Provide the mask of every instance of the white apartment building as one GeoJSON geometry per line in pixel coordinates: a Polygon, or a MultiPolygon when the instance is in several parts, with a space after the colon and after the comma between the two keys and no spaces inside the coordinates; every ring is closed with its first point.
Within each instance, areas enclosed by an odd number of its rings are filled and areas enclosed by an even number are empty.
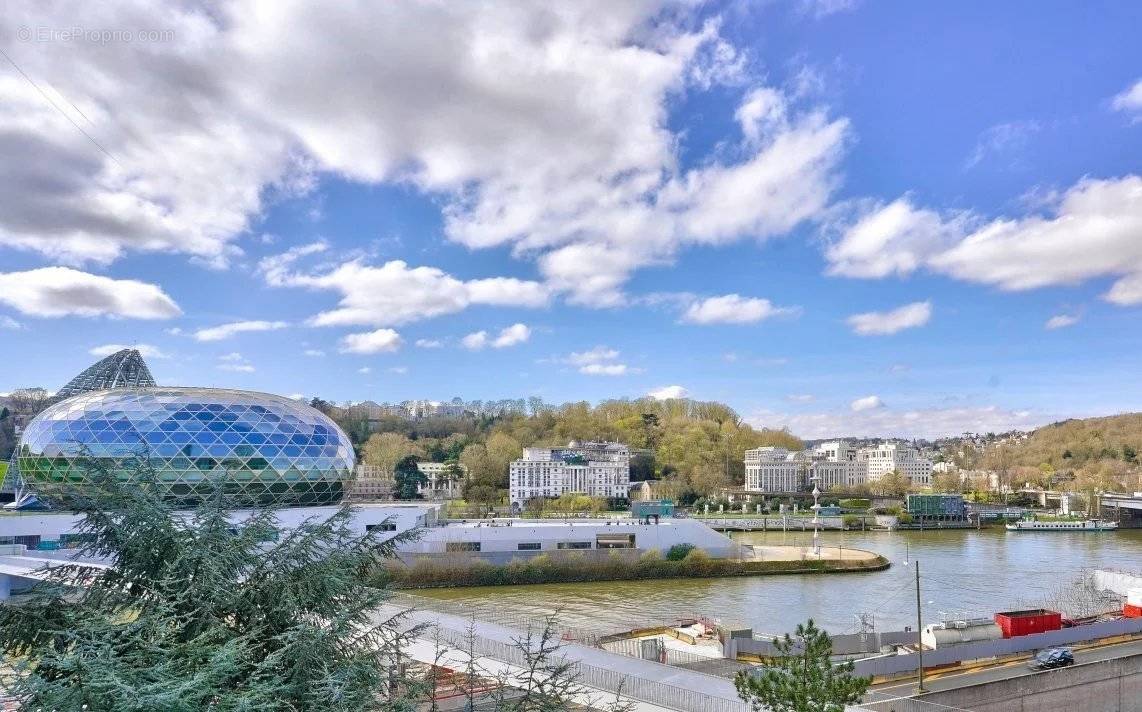
{"type": "MultiPolygon", "coordinates": [[[[359,463],[356,467],[354,480],[347,484],[346,497],[350,502],[384,501],[392,501],[394,482],[393,473],[378,466],[359,463]]],[[[457,480],[448,476],[447,463],[418,462],[417,467],[427,478],[427,483],[418,486],[418,494],[425,499],[448,499],[458,497],[462,489],[467,473],[467,466],[459,465],[463,475],[457,480]]]]}
{"type": "Polygon", "coordinates": [[[572,442],[565,448],[524,448],[523,457],[512,462],[509,469],[509,488],[511,505],[521,508],[527,500],[536,497],[554,498],[571,492],[600,497],[629,497],[630,479],[630,448],[624,444],[608,442],[572,442]]]}
{"type": "Polygon", "coordinates": [[[914,485],[927,486],[931,485],[932,464],[929,459],[921,457],[916,449],[903,443],[890,442],[859,450],[858,456],[867,462],[867,481],[874,482],[894,471],[898,471],[910,479],[914,485]]]}
{"type": "Polygon", "coordinates": [[[804,472],[807,462],[793,458],[794,454],[782,447],[767,446],[745,451],[745,487],[746,491],[765,492],[795,492],[802,489],[806,476],[804,472]]]}
{"type": "Polygon", "coordinates": [[[897,469],[918,486],[931,485],[932,463],[919,455],[916,449],[901,443],[888,443],[861,449],[846,441],[832,441],[819,444],[814,450],[792,453],[781,447],[763,447],[745,451],[745,490],[753,492],[790,493],[810,489],[814,484],[824,491],[837,486],[855,486],[874,481],[897,469]]]}

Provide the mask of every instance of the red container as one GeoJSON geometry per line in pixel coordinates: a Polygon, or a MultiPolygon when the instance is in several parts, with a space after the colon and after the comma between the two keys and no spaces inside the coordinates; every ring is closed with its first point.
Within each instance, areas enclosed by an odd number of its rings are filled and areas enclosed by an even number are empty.
{"type": "Polygon", "coordinates": [[[1057,630],[1061,629],[1061,613],[1040,609],[1030,609],[1032,610],[1013,611],[996,613],[994,618],[997,625],[1001,628],[1004,638],[1008,638],[1057,630]]]}
{"type": "Polygon", "coordinates": [[[1131,618],[1142,618],[1142,607],[1132,605],[1128,603],[1124,605],[1123,612],[1124,617],[1131,618]]]}

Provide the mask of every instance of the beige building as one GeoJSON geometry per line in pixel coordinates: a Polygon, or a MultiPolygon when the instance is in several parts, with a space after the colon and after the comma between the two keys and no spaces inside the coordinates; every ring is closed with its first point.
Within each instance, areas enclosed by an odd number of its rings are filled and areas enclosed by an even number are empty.
{"type": "MultiPolygon", "coordinates": [[[[358,464],[355,471],[355,480],[350,484],[345,498],[350,502],[389,501],[393,499],[394,478],[392,472],[375,465],[358,464]]],[[[457,480],[448,476],[448,463],[420,462],[416,466],[426,477],[429,482],[418,487],[418,492],[422,498],[435,500],[459,498],[467,473],[466,465],[458,465],[462,473],[457,480]]]]}

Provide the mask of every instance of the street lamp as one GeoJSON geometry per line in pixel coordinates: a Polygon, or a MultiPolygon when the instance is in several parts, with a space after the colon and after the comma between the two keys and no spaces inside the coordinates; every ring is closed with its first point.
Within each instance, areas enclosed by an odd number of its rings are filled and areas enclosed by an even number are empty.
{"type": "Polygon", "coordinates": [[[811,522],[813,526],[813,548],[814,554],[820,558],[821,554],[819,539],[819,527],[821,523],[819,516],[819,512],[820,506],[818,501],[820,493],[817,484],[821,478],[816,474],[814,474],[808,479],[815,484],[812,491],[814,502],[811,508],[813,511],[813,518],[811,522]]]}

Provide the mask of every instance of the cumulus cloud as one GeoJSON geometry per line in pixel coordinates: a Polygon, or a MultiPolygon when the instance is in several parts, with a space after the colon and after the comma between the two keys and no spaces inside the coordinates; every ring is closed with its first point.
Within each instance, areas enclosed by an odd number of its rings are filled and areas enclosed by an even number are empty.
{"type": "Polygon", "coordinates": [[[342,339],[340,350],[344,353],[370,354],[395,352],[403,345],[403,339],[394,329],[382,328],[371,332],[349,334],[342,339]]]}
{"type": "MultiPolygon", "coordinates": [[[[24,52],[24,69],[68,100],[60,104],[106,148],[105,155],[17,75],[0,80],[0,192],[24,198],[0,208],[0,243],[74,261],[111,261],[128,251],[179,251],[221,266],[240,252],[235,242],[273,196],[305,193],[325,174],[369,184],[400,182],[438,200],[444,210],[446,237],[470,247],[509,246],[518,258],[535,260],[547,283],[580,303],[609,307],[624,302],[622,289],[632,270],[671,261],[682,247],[776,236],[821,213],[837,185],[837,167],[849,138],[848,122],[772,89],[767,112],[739,111],[742,134],[739,150],[713,152],[694,168],[680,169],[679,136],[668,124],[669,102],[692,86],[748,83],[746,56],[721,37],[719,17],[700,21],[698,8],[654,1],[635,3],[365,3],[331,7],[235,0],[204,10],[195,4],[55,7],[27,0],[5,8],[4,27],[170,28],[170,42],[72,43],[66,52],[24,52]]],[[[374,303],[346,296],[342,308],[322,317],[342,324],[397,325],[374,303]]],[[[535,286],[488,283],[471,285],[467,299],[474,303],[536,299],[535,286]]],[[[848,5],[841,0],[818,1],[814,15],[848,5]]]]}
{"type": "Polygon", "coordinates": [[[875,395],[865,396],[867,397],[858,398],[850,403],[850,410],[854,412],[860,412],[883,407],[884,404],[880,397],[875,395]]]}
{"type": "Polygon", "coordinates": [[[218,326],[201,329],[194,332],[194,339],[203,342],[210,342],[228,339],[240,333],[280,330],[288,326],[288,322],[280,321],[250,320],[223,324],[218,326]]]}
{"type": "Polygon", "coordinates": [[[21,272],[0,273],[0,302],[9,305],[24,314],[40,317],[82,316],[87,317],[102,316],[144,319],[163,319],[175,317],[182,313],[176,303],[157,285],[134,280],[116,279],[63,267],[48,267],[21,272]]]}
{"type": "Polygon", "coordinates": [[[339,292],[342,298],[337,308],[317,314],[309,322],[318,326],[360,325],[371,326],[395,326],[461,311],[472,305],[539,307],[546,305],[550,297],[547,288],[538,282],[501,277],[463,281],[433,267],[411,267],[403,261],[395,260],[378,267],[355,261],[344,263],[325,273],[309,274],[290,270],[297,253],[287,253],[262,260],[260,268],[270,285],[302,287],[339,292]]]}
{"type": "Polygon", "coordinates": [[[1050,317],[1045,324],[1046,330],[1053,330],[1068,327],[1078,323],[1080,316],[1067,314],[1061,314],[1050,317]]]}
{"type": "Polygon", "coordinates": [[[930,301],[924,301],[907,304],[892,310],[883,312],[869,312],[852,315],[846,320],[855,333],[862,335],[891,335],[910,328],[914,328],[924,325],[930,320],[932,310],[930,301]]]}
{"type": "MultiPolygon", "coordinates": [[[[987,221],[961,216],[939,216],[898,201],[894,219],[861,233],[864,237],[846,252],[835,246],[826,250],[832,273],[863,277],[882,277],[894,273],[905,274],[920,267],[962,280],[992,285],[1011,292],[1052,286],[1075,285],[1091,279],[1108,277],[1117,279],[1103,298],[1118,305],[1142,304],[1142,177],[1135,175],[1109,179],[1083,179],[1045,204],[1047,213],[987,221]],[[921,227],[901,230],[900,225],[921,227]]],[[[856,225],[866,220],[875,222],[885,209],[881,207],[866,213],[856,225]]]]}
{"type": "Polygon", "coordinates": [[[618,362],[620,355],[618,350],[606,346],[600,345],[589,350],[581,352],[574,352],[557,361],[576,367],[579,373],[586,375],[616,376],[639,372],[641,369],[631,368],[627,364],[618,362]]]}
{"type": "Polygon", "coordinates": [[[687,389],[679,385],[669,385],[648,391],[647,396],[656,400],[662,400],[679,399],[687,397],[689,393],[687,389]]]}
{"type": "Polygon", "coordinates": [[[1058,419],[1058,417],[1028,410],[1011,410],[992,405],[988,406],[902,410],[879,408],[856,412],[850,410],[803,413],[785,413],[762,411],[751,414],[746,421],[758,427],[787,428],[793,433],[803,438],[822,439],[847,436],[862,437],[937,438],[971,432],[978,433],[1033,429],[1058,419]]]}
{"type": "Polygon", "coordinates": [[[461,339],[461,344],[466,348],[472,350],[479,350],[490,346],[497,349],[505,348],[526,342],[530,338],[531,332],[530,328],[521,323],[517,323],[503,329],[493,337],[488,332],[483,330],[469,334],[461,339]]]}
{"type": "Polygon", "coordinates": [[[1141,78],[1111,99],[1111,105],[1114,110],[1134,115],[1135,120],[1142,120],[1142,79],[1141,78]]]}
{"type": "Polygon", "coordinates": [[[443,346],[443,341],[436,339],[427,339],[423,338],[416,340],[415,345],[419,348],[431,349],[440,348],[443,346]]]}
{"type": "Polygon", "coordinates": [[[0,315],[0,329],[17,330],[24,328],[21,323],[9,316],[5,315],[0,315]]]}
{"type": "Polygon", "coordinates": [[[364,375],[370,374],[372,370],[371,367],[366,366],[357,369],[357,373],[364,375]]]}
{"type": "Polygon", "coordinates": [[[828,246],[825,253],[829,264],[827,272],[833,275],[866,278],[880,278],[892,275],[908,275],[925,264],[932,255],[951,246],[963,233],[964,217],[946,218],[933,211],[915,207],[906,196],[887,204],[868,202],[855,204],[856,219],[846,225],[839,225],[841,234],[839,239],[828,246]]]}
{"type": "Polygon", "coordinates": [[[794,309],[774,306],[768,299],[742,297],[736,293],[717,297],[712,297],[692,303],[683,313],[681,318],[683,322],[695,324],[707,324],[726,323],[735,324],[754,323],[774,316],[795,313],[794,309]]]}
{"type": "Polygon", "coordinates": [[[131,345],[115,344],[107,344],[91,348],[88,353],[95,356],[105,357],[125,349],[136,349],[144,358],[157,359],[166,359],[170,356],[157,347],[147,344],[135,344],[131,345]]]}

